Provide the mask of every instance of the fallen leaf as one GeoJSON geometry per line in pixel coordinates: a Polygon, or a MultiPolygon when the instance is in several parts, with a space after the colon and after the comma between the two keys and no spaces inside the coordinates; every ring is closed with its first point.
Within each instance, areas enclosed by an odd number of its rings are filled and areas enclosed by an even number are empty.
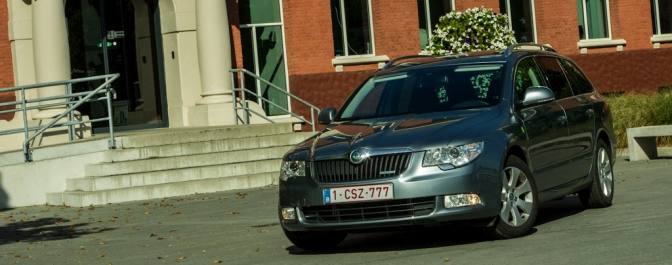
{"type": "Polygon", "coordinates": [[[157,240],[164,240],[164,238],[162,237],[158,237],[157,240]]]}
{"type": "Polygon", "coordinates": [[[150,214],[150,212],[144,212],[145,216],[146,215],[150,214]]]}
{"type": "Polygon", "coordinates": [[[284,249],[287,247],[283,245],[283,246],[280,247],[284,249]]]}
{"type": "Polygon", "coordinates": [[[195,195],[199,195],[199,193],[197,192],[195,192],[195,195]]]}
{"type": "Polygon", "coordinates": [[[450,261],[450,258],[446,258],[445,257],[444,262],[446,262],[450,261]]]}
{"type": "Polygon", "coordinates": [[[85,247],[81,246],[80,247],[81,250],[85,250],[85,247]]]}
{"type": "Polygon", "coordinates": [[[150,233],[150,237],[158,236],[157,235],[152,233],[151,235],[150,233]]]}
{"type": "Polygon", "coordinates": [[[259,252],[259,246],[255,251],[255,252],[259,252]]]}
{"type": "Polygon", "coordinates": [[[260,230],[259,233],[267,233],[270,231],[268,230],[260,230]]]}
{"type": "Polygon", "coordinates": [[[65,223],[62,222],[55,222],[56,225],[61,225],[65,223]]]}
{"type": "Polygon", "coordinates": [[[105,242],[101,241],[97,243],[100,245],[102,245],[107,244],[105,242]]]}
{"type": "Polygon", "coordinates": [[[7,254],[13,254],[13,252],[7,252],[7,254]]]}
{"type": "Polygon", "coordinates": [[[186,259],[186,256],[179,256],[181,257],[177,257],[176,260],[181,260],[186,259]]]}
{"type": "Polygon", "coordinates": [[[105,257],[105,254],[101,254],[97,256],[97,258],[101,258],[105,257]]]}
{"type": "Polygon", "coordinates": [[[231,215],[235,215],[240,213],[238,212],[232,211],[234,212],[229,212],[226,214],[231,215]]]}
{"type": "Polygon", "coordinates": [[[172,214],[179,215],[183,213],[181,212],[177,211],[179,212],[175,212],[172,214]]]}
{"type": "Polygon", "coordinates": [[[33,248],[26,248],[29,250],[33,250],[33,248]]]}
{"type": "Polygon", "coordinates": [[[159,259],[164,259],[161,257],[156,257],[159,259]]]}
{"type": "Polygon", "coordinates": [[[214,264],[222,263],[222,261],[220,260],[214,260],[213,263],[214,264]]]}

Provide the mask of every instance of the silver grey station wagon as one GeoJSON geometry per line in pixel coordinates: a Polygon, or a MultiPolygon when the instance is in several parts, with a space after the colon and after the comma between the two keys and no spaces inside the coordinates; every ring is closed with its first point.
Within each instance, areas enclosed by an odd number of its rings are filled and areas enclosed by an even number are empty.
{"type": "Polygon", "coordinates": [[[612,171],[616,144],[609,106],[576,64],[550,47],[533,44],[514,44],[506,49],[445,56],[408,56],[395,59],[363,82],[349,97],[338,111],[333,107],[322,110],[318,117],[319,122],[328,125],[321,132],[294,147],[284,156],[280,172],[278,212],[282,228],[288,239],[299,248],[316,251],[333,248],[343,241],[347,234],[408,227],[455,223],[479,226],[496,238],[512,238],[525,235],[535,223],[540,203],[577,193],[584,206],[589,208],[608,207],[612,204],[614,184],[612,171]]]}

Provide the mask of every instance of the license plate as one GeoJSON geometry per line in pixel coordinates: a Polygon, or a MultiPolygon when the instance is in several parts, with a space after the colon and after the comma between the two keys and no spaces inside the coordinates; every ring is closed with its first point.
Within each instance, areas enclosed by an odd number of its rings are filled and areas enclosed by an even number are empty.
{"type": "Polygon", "coordinates": [[[328,204],[368,201],[385,200],[393,199],[393,188],[392,184],[381,184],[377,185],[355,186],[347,187],[325,188],[323,194],[324,203],[328,204]]]}

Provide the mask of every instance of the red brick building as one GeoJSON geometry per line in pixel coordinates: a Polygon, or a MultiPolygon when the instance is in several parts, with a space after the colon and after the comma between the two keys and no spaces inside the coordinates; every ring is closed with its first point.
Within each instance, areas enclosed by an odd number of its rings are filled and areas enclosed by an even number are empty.
{"type": "MultiPolygon", "coordinates": [[[[587,73],[599,91],[657,91],[658,87],[672,85],[672,4],[663,0],[429,0],[226,0],[230,36],[232,68],[245,68],[321,108],[340,105],[362,80],[393,58],[421,53],[439,16],[451,10],[462,11],[480,5],[511,16],[510,22],[519,42],[533,42],[550,45],[560,52],[574,59],[587,73]]],[[[126,32],[126,41],[132,41],[137,49],[122,60],[137,63],[137,67],[123,68],[127,76],[126,86],[152,83],[149,89],[157,94],[156,111],[150,115],[151,120],[139,120],[140,123],[157,122],[173,127],[194,126],[186,109],[194,106],[196,100],[189,96],[201,92],[195,48],[196,16],[196,0],[147,0],[150,11],[151,30],[141,34],[139,26],[148,17],[123,17],[124,12],[132,12],[141,1],[115,0],[104,3],[117,3],[123,19],[137,21],[135,29],[112,29],[109,22],[106,31],[126,32]],[[155,73],[153,82],[141,81],[143,68],[150,72],[145,78],[155,73]],[[145,69],[146,58],[155,63],[145,69]]],[[[11,61],[26,60],[17,53],[13,56],[11,43],[20,40],[12,35],[12,13],[18,19],[27,2],[20,0],[0,1],[0,88],[31,82],[18,80],[14,73],[26,72],[11,61]]],[[[73,68],[98,65],[96,60],[79,62],[75,37],[85,33],[74,32],[71,26],[85,22],[89,1],[67,1],[65,9],[70,39],[71,64],[73,68]]],[[[309,111],[296,102],[287,103],[285,99],[259,85],[258,91],[282,105],[288,106],[305,117],[310,117],[309,111]]],[[[138,108],[137,95],[130,93],[119,98],[130,113],[138,108]]],[[[280,112],[261,102],[268,116],[282,116],[280,112]]],[[[14,101],[14,94],[0,94],[0,102],[14,101]]],[[[0,120],[11,120],[14,115],[0,115],[0,120]]],[[[73,70],[73,79],[80,72],[73,70]]],[[[109,48],[115,50],[116,42],[109,48]]]]}

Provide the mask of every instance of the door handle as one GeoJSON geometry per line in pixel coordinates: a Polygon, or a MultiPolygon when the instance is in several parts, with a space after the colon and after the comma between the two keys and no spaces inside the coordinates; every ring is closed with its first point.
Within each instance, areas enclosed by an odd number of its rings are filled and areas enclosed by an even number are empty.
{"type": "Polygon", "coordinates": [[[560,116],[558,119],[559,122],[562,123],[566,123],[567,121],[567,117],[565,116],[560,116]]]}
{"type": "Polygon", "coordinates": [[[587,111],[585,112],[588,117],[589,115],[589,117],[593,115],[594,111],[593,109],[587,109],[589,110],[585,110],[587,111]]]}

